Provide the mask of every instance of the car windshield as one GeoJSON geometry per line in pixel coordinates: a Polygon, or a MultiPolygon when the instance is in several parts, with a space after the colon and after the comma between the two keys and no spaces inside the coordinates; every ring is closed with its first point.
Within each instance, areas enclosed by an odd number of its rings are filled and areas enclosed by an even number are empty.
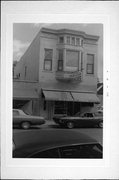
{"type": "Polygon", "coordinates": [[[19,110],[15,109],[13,110],[13,114],[14,116],[25,115],[29,115],[29,114],[20,109],[19,110]]]}
{"type": "Polygon", "coordinates": [[[80,116],[80,112],[78,112],[73,116],[80,116]]]}
{"type": "Polygon", "coordinates": [[[40,152],[38,152],[31,156],[30,158],[102,158],[102,146],[99,144],[84,144],[86,145],[82,145],[68,146],[55,148],[40,152]]]}

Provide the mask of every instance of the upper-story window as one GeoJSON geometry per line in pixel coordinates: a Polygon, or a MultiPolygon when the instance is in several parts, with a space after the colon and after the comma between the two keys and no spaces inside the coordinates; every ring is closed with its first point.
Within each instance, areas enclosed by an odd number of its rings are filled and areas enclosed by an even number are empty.
{"type": "Polygon", "coordinates": [[[64,53],[63,49],[59,49],[58,52],[58,69],[59,71],[63,70],[63,51],[64,53]]]}
{"type": "Polygon", "coordinates": [[[76,38],[76,45],[79,46],[80,44],[80,38],[76,38]]]}
{"type": "Polygon", "coordinates": [[[83,39],[81,39],[81,44],[79,45],[83,46],[83,39]]]}
{"type": "Polygon", "coordinates": [[[71,44],[74,45],[75,45],[75,37],[72,37],[71,40],[71,44]]]}
{"type": "Polygon", "coordinates": [[[87,54],[87,74],[94,74],[94,54],[87,54]]]}
{"type": "Polygon", "coordinates": [[[80,52],[76,51],[67,50],[66,53],[66,69],[69,71],[75,71],[79,70],[79,53],[80,52]]]}
{"type": "Polygon", "coordinates": [[[64,43],[64,36],[60,36],[59,39],[59,43],[62,44],[64,43]]]}
{"type": "Polygon", "coordinates": [[[53,50],[51,49],[45,49],[44,63],[44,70],[46,70],[51,71],[52,69],[52,64],[53,50]]]}
{"type": "Polygon", "coordinates": [[[70,44],[70,36],[67,36],[66,40],[67,44],[70,44]]]}
{"type": "Polygon", "coordinates": [[[83,52],[81,52],[81,71],[83,71],[83,52]]]}

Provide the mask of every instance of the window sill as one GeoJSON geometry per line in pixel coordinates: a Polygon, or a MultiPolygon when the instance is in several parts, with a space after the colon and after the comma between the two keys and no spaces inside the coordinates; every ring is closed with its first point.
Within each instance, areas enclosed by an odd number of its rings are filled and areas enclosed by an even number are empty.
{"type": "Polygon", "coordinates": [[[54,73],[53,72],[52,70],[42,70],[42,72],[50,73],[54,73]]]}

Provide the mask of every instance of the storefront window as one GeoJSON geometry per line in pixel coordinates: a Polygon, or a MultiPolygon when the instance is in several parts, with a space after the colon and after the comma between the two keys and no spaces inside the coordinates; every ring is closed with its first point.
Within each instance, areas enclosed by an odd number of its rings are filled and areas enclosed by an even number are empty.
{"type": "Polygon", "coordinates": [[[58,101],[55,102],[55,107],[54,114],[67,114],[67,107],[66,102],[58,101]]]}

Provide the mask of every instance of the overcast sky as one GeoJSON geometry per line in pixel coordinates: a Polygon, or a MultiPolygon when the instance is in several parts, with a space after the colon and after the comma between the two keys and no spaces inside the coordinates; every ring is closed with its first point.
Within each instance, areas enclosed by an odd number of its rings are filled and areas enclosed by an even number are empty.
{"type": "Polygon", "coordinates": [[[24,23],[15,23],[13,26],[13,60],[19,61],[19,60],[26,50],[35,37],[42,27],[45,27],[55,29],[66,28],[81,31],[83,31],[88,34],[95,35],[96,35],[100,37],[98,43],[98,76],[101,82],[102,80],[103,82],[103,26],[100,24],[63,24],[48,24],[24,23]]]}

